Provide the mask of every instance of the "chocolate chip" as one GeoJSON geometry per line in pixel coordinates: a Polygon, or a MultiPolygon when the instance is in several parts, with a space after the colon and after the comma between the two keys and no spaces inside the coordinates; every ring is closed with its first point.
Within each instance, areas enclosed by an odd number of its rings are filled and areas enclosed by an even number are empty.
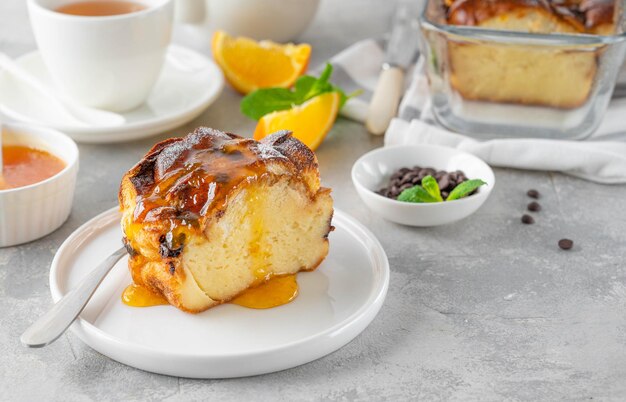
{"type": "Polygon", "coordinates": [[[538,202],[534,202],[534,201],[527,205],[527,209],[530,211],[535,212],[537,212],[541,210],[541,206],[538,202]]]}
{"type": "Polygon", "coordinates": [[[527,191],[527,195],[532,198],[538,199],[540,197],[540,193],[536,190],[535,189],[531,189],[527,191]]]}
{"type": "Polygon", "coordinates": [[[566,250],[570,250],[573,246],[573,241],[569,239],[564,239],[566,238],[559,240],[558,245],[561,249],[566,250]]]}
{"type": "Polygon", "coordinates": [[[447,189],[450,183],[449,175],[444,173],[438,180],[438,184],[440,189],[447,189]]]}
{"type": "Polygon", "coordinates": [[[168,265],[169,265],[169,270],[171,275],[174,275],[175,271],[175,265],[174,263],[170,261],[168,265]]]}
{"type": "Polygon", "coordinates": [[[409,183],[411,183],[411,181],[413,178],[410,173],[408,173],[404,175],[401,180],[400,183],[402,185],[409,183]]]}
{"type": "Polygon", "coordinates": [[[525,224],[533,224],[535,221],[533,217],[529,215],[525,214],[521,217],[521,222],[525,224]]]}
{"type": "Polygon", "coordinates": [[[182,252],[183,248],[182,244],[180,247],[174,249],[168,248],[170,247],[166,244],[161,244],[159,247],[159,254],[164,258],[174,258],[178,257],[182,252]]]}

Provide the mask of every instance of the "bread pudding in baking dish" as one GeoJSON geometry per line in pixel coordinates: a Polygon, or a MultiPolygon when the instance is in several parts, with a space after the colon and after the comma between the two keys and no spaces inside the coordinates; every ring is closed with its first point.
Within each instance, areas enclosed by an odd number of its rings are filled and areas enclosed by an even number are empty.
{"type": "Polygon", "coordinates": [[[169,303],[186,312],[196,313],[231,300],[249,289],[264,283],[273,277],[315,269],[325,258],[329,250],[328,235],[332,228],[333,203],[329,189],[321,187],[317,161],[313,152],[286,131],[274,133],[259,142],[209,128],[201,127],[185,137],[166,140],[154,146],[139,163],[124,175],[119,195],[125,244],[130,254],[129,267],[134,283],[164,296],[169,303]]]}
{"type": "MultiPolygon", "coordinates": [[[[567,109],[582,106],[589,97],[598,68],[597,61],[598,48],[572,49],[537,45],[482,43],[474,43],[449,40],[448,45],[448,60],[451,72],[450,81],[453,88],[465,99],[496,102],[548,106],[567,109]]],[[[450,25],[466,26],[541,34],[578,34],[611,35],[617,32],[617,20],[620,10],[615,0],[438,0],[446,23],[450,25]]]]}

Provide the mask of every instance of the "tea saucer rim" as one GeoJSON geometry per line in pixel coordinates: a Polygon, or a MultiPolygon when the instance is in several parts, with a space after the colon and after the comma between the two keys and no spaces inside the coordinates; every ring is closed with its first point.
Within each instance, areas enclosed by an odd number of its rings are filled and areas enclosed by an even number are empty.
{"type": "MultiPolygon", "coordinates": [[[[79,143],[112,143],[127,142],[150,137],[180,126],[196,118],[214,102],[222,92],[225,84],[225,79],[220,69],[215,62],[205,55],[185,46],[171,43],[167,52],[181,52],[189,54],[193,57],[201,58],[206,65],[205,69],[209,83],[206,90],[201,93],[205,94],[187,108],[174,113],[161,114],[145,120],[136,121],[113,127],[100,127],[54,124],[45,124],[23,113],[12,108],[6,104],[0,104],[0,112],[14,121],[34,125],[42,126],[60,131],[79,143]]],[[[40,50],[35,50],[24,54],[16,59],[16,63],[20,64],[35,57],[40,57],[40,50]]],[[[193,74],[188,74],[189,79],[199,80],[193,77],[193,74]]],[[[165,65],[169,63],[166,56],[165,65]]]]}

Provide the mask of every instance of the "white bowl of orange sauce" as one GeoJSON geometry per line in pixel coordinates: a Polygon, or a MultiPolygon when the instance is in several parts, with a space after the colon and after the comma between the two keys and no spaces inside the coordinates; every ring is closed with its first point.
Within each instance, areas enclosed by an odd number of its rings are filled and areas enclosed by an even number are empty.
{"type": "Polygon", "coordinates": [[[78,168],[78,149],[73,140],[61,133],[51,129],[20,124],[4,124],[2,128],[2,173],[0,177],[0,247],[6,247],[24,243],[38,239],[52,232],[61,226],[67,219],[71,210],[78,168]]]}

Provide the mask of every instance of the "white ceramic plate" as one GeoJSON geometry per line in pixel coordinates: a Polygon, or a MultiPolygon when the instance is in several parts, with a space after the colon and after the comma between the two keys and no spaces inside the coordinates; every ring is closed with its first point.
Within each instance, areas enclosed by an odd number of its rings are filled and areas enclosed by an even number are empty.
{"type": "MultiPolygon", "coordinates": [[[[43,99],[30,89],[6,74],[0,74],[0,111],[8,117],[19,121],[46,126],[63,132],[78,142],[89,143],[109,143],[130,141],[161,133],[187,123],[199,115],[212,103],[217,99],[223,89],[224,79],[220,69],[207,57],[195,51],[176,45],[171,45],[161,75],[147,101],[143,106],[123,114],[126,119],[126,124],[113,127],[93,127],[78,125],[62,117],[66,114],[57,111],[57,106],[43,99]]],[[[52,81],[38,50],[18,58],[16,62],[43,83],[52,87],[52,81]]]]}
{"type": "MultiPolygon", "coordinates": [[[[286,305],[266,310],[254,310],[230,304],[221,305],[196,315],[184,313],[171,306],[133,308],[122,304],[120,295],[131,279],[127,269],[127,259],[123,258],[108,275],[71,329],[84,342],[99,352],[122,363],[144,370],[167,375],[196,378],[223,378],[255,375],[287,369],[322,357],[342,347],[364,330],[377,314],[385,298],[389,280],[389,265],[384,250],[374,235],[351,217],[336,210],[332,223],[337,229],[330,234],[330,254],[317,270],[298,274],[300,293],[294,301],[286,305]]],[[[87,272],[121,245],[120,215],[116,207],[96,217],[78,229],[61,246],[53,261],[50,274],[50,288],[55,302],[80,281],[87,272]]]]}

